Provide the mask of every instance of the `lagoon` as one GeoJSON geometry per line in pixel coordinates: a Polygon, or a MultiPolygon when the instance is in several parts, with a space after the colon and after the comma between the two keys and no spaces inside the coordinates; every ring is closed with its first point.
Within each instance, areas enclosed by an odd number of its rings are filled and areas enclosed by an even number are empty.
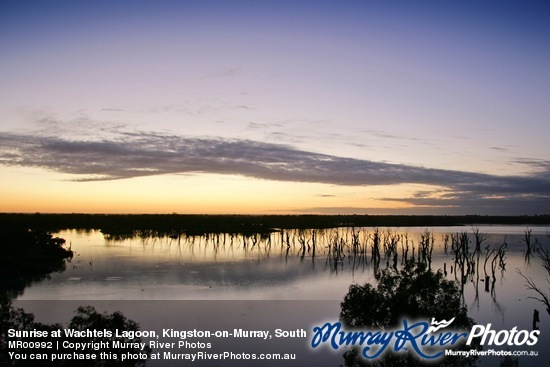
{"type": "MultiPolygon", "coordinates": [[[[256,234],[236,234],[224,233],[177,237],[137,231],[125,236],[106,235],[97,230],[65,230],[55,234],[65,239],[75,254],[64,271],[27,287],[15,302],[45,321],[59,321],[64,306],[77,304],[95,304],[107,310],[119,309],[140,323],[143,330],[157,330],[175,325],[185,329],[198,328],[204,330],[225,325],[230,330],[250,324],[253,330],[295,329],[299,327],[311,330],[311,324],[338,319],[339,307],[351,284],[376,283],[376,273],[387,267],[401,267],[405,256],[418,258],[423,236],[432,237],[431,269],[446,272],[446,278],[462,284],[463,301],[469,315],[479,324],[491,323],[493,329],[531,330],[534,309],[540,311],[541,338],[537,347],[541,354],[550,347],[550,339],[544,331],[550,330],[550,317],[542,303],[532,298],[539,296],[527,288],[525,276],[545,290],[548,275],[536,253],[527,253],[527,241],[542,248],[550,249],[550,226],[504,226],[492,225],[469,227],[377,227],[318,229],[288,229],[256,234]],[[464,274],[464,264],[460,264],[452,247],[450,234],[468,233],[470,252],[475,248],[475,233],[482,234],[483,239],[474,274],[464,274]],[[373,261],[372,250],[375,233],[379,237],[381,254],[378,265],[373,261]],[[171,318],[165,314],[176,312],[185,305],[185,313],[171,318]],[[505,242],[503,257],[495,259],[497,251],[505,242]],[[395,246],[396,252],[386,256],[384,249],[395,246]]],[[[307,363],[300,359],[300,349],[305,347],[303,340],[297,349],[299,365],[321,365],[332,360],[335,366],[342,363],[341,355],[326,356],[308,351],[307,363]]],[[[539,358],[522,358],[519,366],[536,365],[539,358]]],[[[499,365],[499,358],[484,358],[482,365],[499,365]]]]}

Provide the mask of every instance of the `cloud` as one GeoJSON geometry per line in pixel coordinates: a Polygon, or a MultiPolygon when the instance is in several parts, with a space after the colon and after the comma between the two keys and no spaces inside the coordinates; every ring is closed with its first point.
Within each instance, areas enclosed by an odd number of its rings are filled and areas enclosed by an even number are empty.
{"type": "Polygon", "coordinates": [[[297,149],[290,146],[248,140],[189,137],[148,132],[123,132],[118,130],[108,138],[73,139],[35,134],[0,133],[0,164],[44,168],[53,171],[77,175],[77,181],[111,180],[155,175],[200,173],[231,174],[268,180],[321,183],[348,186],[423,184],[440,187],[438,192],[420,192],[413,197],[385,200],[405,202],[417,206],[448,208],[457,206],[498,207],[514,205],[548,205],[550,198],[550,166],[548,162],[534,161],[522,161],[540,169],[540,173],[527,176],[500,176],[471,172],[437,169],[399,164],[394,164],[315,153],[297,149]]]}
{"type": "MultiPolygon", "coordinates": [[[[462,172],[438,170],[333,156],[299,150],[285,145],[266,143],[248,140],[182,137],[155,133],[135,133],[123,132],[116,138],[109,139],[79,140],[54,137],[13,134],[0,134],[1,151],[0,158],[4,164],[39,167],[83,176],[82,180],[95,179],[98,174],[104,179],[120,179],[153,174],[185,173],[198,172],[235,174],[263,179],[302,182],[314,182],[341,185],[387,185],[405,183],[424,183],[440,185],[467,184],[468,179],[462,172]],[[86,178],[91,174],[95,178],[86,178]]],[[[466,174],[480,182],[481,175],[476,174],[466,174]]]]}
{"type": "Polygon", "coordinates": [[[425,198],[393,198],[384,200],[408,204],[411,206],[405,209],[383,210],[385,214],[423,214],[446,215],[481,214],[486,215],[523,215],[548,214],[550,206],[550,198],[546,195],[539,196],[511,195],[497,197],[485,196],[481,196],[474,193],[463,193],[449,199],[425,198]]]}
{"type": "Polygon", "coordinates": [[[518,159],[514,161],[514,163],[523,164],[521,165],[529,166],[534,170],[543,174],[550,175],[550,161],[548,160],[534,159],[522,158],[518,158],[518,159]]]}

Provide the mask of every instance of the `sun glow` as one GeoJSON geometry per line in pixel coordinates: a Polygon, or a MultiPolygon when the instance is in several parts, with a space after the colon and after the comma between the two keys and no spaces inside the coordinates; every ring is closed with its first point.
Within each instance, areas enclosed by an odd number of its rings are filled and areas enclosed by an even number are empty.
{"type": "Polygon", "coordinates": [[[129,179],[101,181],[78,182],[73,175],[52,173],[36,168],[19,168],[15,170],[4,169],[5,184],[1,187],[3,199],[0,205],[0,212],[43,212],[114,213],[146,213],[235,214],[278,214],[322,211],[326,209],[362,208],[362,214],[370,208],[399,208],[407,206],[399,202],[383,200],[392,197],[397,198],[406,196],[419,188],[404,185],[368,187],[356,186],[341,186],[312,183],[294,183],[256,179],[232,175],[201,174],[149,176],[129,179]]]}

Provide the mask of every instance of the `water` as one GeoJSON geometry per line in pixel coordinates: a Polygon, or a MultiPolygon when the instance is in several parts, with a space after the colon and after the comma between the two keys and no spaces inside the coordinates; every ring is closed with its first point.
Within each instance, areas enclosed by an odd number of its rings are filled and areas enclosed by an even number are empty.
{"type": "MultiPolygon", "coordinates": [[[[201,327],[231,324],[227,327],[242,327],[242,323],[264,324],[268,327],[310,327],[323,321],[338,319],[339,305],[351,284],[376,283],[371,255],[374,228],[342,228],[321,230],[291,230],[263,235],[258,234],[250,236],[221,234],[174,238],[141,233],[131,238],[105,236],[99,231],[68,230],[55,234],[66,239],[76,254],[64,272],[52,274],[50,278],[27,287],[15,302],[45,322],[67,321],[71,315],[69,310],[80,304],[94,304],[102,310],[120,309],[144,328],[158,328],[160,324],[201,327]],[[367,252],[354,255],[351,245],[354,234],[367,252]],[[336,258],[331,246],[334,242],[343,244],[342,251],[336,258]]],[[[531,329],[533,309],[539,309],[541,317],[540,328],[542,332],[537,348],[541,353],[550,346],[544,330],[550,330],[550,317],[541,303],[532,298],[538,295],[525,287],[524,274],[547,292],[546,272],[537,256],[526,257],[525,226],[481,226],[476,228],[486,236],[476,274],[464,284],[464,301],[470,316],[479,324],[491,323],[494,329],[531,329]],[[495,277],[486,291],[484,262],[487,252],[499,246],[507,242],[504,270],[496,266],[495,277]]],[[[416,257],[421,235],[427,232],[433,235],[434,243],[432,270],[447,270],[447,279],[460,279],[460,269],[453,266],[455,259],[449,242],[446,254],[444,250],[444,234],[470,232],[470,251],[474,246],[472,227],[435,227],[431,228],[378,228],[381,238],[397,238],[398,259],[396,265],[401,266],[404,246],[409,243],[409,258],[414,244],[416,257]]],[[[300,354],[306,353],[296,365],[338,365],[343,363],[341,354],[312,353],[303,343],[293,347],[300,354]]],[[[532,243],[536,241],[544,248],[550,248],[550,227],[531,227],[532,243]]],[[[541,357],[520,359],[520,366],[540,364],[541,357]]],[[[393,259],[386,259],[382,253],[379,269],[393,266],[393,259]]],[[[498,365],[499,359],[483,358],[479,365],[498,365]]],[[[491,256],[485,268],[491,277],[491,256]]]]}

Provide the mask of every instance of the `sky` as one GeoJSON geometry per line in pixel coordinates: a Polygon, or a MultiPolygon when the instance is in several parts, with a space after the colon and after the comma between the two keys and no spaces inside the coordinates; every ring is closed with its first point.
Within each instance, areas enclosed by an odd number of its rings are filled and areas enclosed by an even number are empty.
{"type": "Polygon", "coordinates": [[[550,214],[550,3],[543,1],[252,1],[101,1],[0,1],[0,212],[267,214],[444,214],[521,215],[550,214]]]}

